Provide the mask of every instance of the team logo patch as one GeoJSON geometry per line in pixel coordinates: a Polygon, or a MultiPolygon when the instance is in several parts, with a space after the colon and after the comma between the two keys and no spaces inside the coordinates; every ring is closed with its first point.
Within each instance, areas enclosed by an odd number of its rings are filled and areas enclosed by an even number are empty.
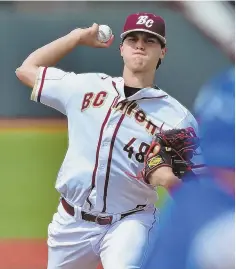
{"type": "Polygon", "coordinates": [[[148,160],[147,163],[148,167],[151,169],[156,166],[160,164],[164,163],[164,162],[161,156],[160,155],[156,155],[158,156],[155,156],[148,160]]]}

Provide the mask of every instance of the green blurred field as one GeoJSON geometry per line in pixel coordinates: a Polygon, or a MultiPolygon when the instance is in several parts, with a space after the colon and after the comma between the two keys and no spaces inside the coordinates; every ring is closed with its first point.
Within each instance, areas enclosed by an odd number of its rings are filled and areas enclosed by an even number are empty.
{"type": "MultiPolygon", "coordinates": [[[[67,145],[67,137],[66,132],[35,132],[34,130],[24,131],[0,131],[0,178],[1,182],[0,209],[1,222],[0,223],[0,238],[45,238],[47,234],[47,226],[50,221],[58,203],[59,196],[54,187],[57,174],[64,157],[67,145]]],[[[160,199],[159,204],[161,205],[164,201],[166,192],[160,189],[160,199]]]]}

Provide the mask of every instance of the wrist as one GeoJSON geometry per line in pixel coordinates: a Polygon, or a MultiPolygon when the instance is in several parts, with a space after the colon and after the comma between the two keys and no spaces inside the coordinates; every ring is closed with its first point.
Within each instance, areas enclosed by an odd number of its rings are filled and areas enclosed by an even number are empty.
{"type": "Polygon", "coordinates": [[[171,194],[182,184],[182,180],[177,177],[174,175],[171,177],[170,177],[166,183],[165,189],[166,188],[167,189],[170,194],[171,194]]]}
{"type": "Polygon", "coordinates": [[[80,45],[81,41],[80,29],[76,29],[74,30],[73,30],[67,35],[68,41],[71,46],[71,47],[75,48],[76,46],[80,45]]]}
{"type": "Polygon", "coordinates": [[[172,188],[172,186],[178,185],[181,181],[179,178],[175,176],[170,166],[162,166],[150,173],[147,178],[151,185],[156,186],[161,186],[167,189],[172,188]]]}
{"type": "Polygon", "coordinates": [[[182,182],[182,180],[177,177],[173,174],[172,170],[169,169],[169,167],[163,167],[160,169],[157,170],[159,171],[154,171],[147,179],[148,182],[153,186],[161,186],[163,187],[170,192],[179,186],[182,182]]]}

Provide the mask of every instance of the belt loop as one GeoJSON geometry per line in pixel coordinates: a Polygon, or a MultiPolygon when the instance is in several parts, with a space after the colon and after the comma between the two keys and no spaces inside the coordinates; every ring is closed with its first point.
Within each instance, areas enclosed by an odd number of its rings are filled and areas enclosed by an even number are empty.
{"type": "Polygon", "coordinates": [[[82,219],[82,215],[81,210],[82,212],[82,207],[78,206],[74,206],[74,212],[75,212],[74,216],[75,220],[81,220],[82,219]]]}
{"type": "Polygon", "coordinates": [[[112,223],[111,224],[115,223],[116,222],[121,220],[121,214],[114,214],[112,219],[112,223]]]}

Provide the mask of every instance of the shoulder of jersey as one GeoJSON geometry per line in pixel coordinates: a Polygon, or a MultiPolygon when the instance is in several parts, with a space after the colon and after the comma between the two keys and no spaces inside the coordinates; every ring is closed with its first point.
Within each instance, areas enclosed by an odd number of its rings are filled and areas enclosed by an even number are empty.
{"type": "Polygon", "coordinates": [[[168,103],[169,102],[174,107],[177,109],[182,110],[182,112],[186,115],[192,116],[193,118],[193,116],[187,108],[175,98],[170,95],[169,93],[158,87],[158,89],[162,91],[164,94],[168,95],[168,98],[166,99],[168,103]]]}

